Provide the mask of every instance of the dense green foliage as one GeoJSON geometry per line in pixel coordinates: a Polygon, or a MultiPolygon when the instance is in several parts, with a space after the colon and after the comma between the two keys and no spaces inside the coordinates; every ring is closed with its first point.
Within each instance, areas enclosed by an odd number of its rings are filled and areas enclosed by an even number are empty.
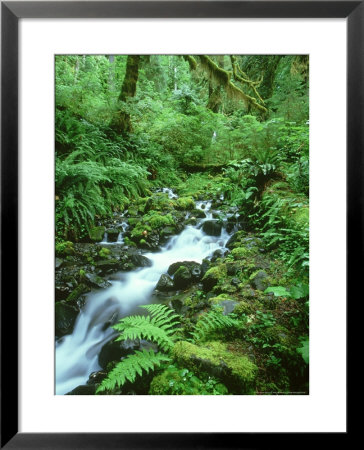
{"type": "MultiPolygon", "coordinates": [[[[56,256],[71,260],[77,256],[76,244],[101,241],[92,235],[103,236],[106,221],[111,221],[114,213],[128,210],[131,232],[124,242],[131,247],[148,248],[148,238],[155,233],[170,235],[177,233],[178,218],[188,211],[193,219],[197,211],[195,200],[224,198],[217,220],[222,222],[231,208],[244,219],[239,236],[225,257],[218,258],[205,274],[202,283],[210,277],[217,279],[209,294],[199,290],[190,292],[186,303],[192,312],[188,317],[179,316],[167,306],[156,304],[142,306],[148,314],[125,317],[112,327],[118,332],[118,341],[145,340],[158,344],[158,351],[148,350],[137,351],[118,362],[99,385],[96,392],[114,393],[125,386],[135,383],[149,373],[156,373],[148,387],[150,395],[254,393],[279,393],[307,389],[308,354],[309,212],[309,146],[308,57],[290,55],[244,56],[214,55],[187,56],[157,55],[130,57],[123,55],[56,56],[55,168],[56,256]],[[270,258],[269,276],[263,288],[251,288],[260,269],[259,261],[261,248],[270,258]],[[224,314],[219,306],[221,300],[232,299],[238,304],[232,314],[224,314]],[[180,197],[174,200],[155,190],[161,187],[174,187],[180,197]],[[200,362],[206,360],[213,367],[212,376],[200,362]],[[255,240],[251,246],[246,245],[246,238],[255,240]],[[254,359],[254,364],[249,361],[246,354],[254,359]]],[[[115,264],[109,250],[99,249],[88,258],[86,263],[115,264]]]]}
{"type": "MultiPolygon", "coordinates": [[[[273,95],[269,100],[271,107],[269,120],[262,121],[260,115],[254,116],[244,104],[222,92],[222,106],[217,114],[206,108],[212,83],[210,78],[190,70],[188,64],[182,57],[153,55],[141,59],[137,93],[122,106],[132,115],[133,132],[127,135],[119,135],[112,127],[112,120],[120,105],[119,97],[126,69],[127,56],[56,56],[56,202],[57,236],[61,238],[82,238],[98,216],[108,215],[116,208],[123,208],[132,199],[145,192],[151,184],[174,185],[185,176],[181,169],[195,165],[231,164],[223,184],[223,190],[229,191],[233,202],[243,202],[247,190],[256,186],[261,190],[266,182],[275,177],[285,178],[292,193],[308,194],[308,116],[307,81],[293,70],[294,57],[281,57],[273,77],[273,95]]],[[[248,73],[257,79],[264,76],[264,57],[250,57],[247,63],[248,73]]],[[[264,207],[272,209],[272,201],[264,207]]],[[[241,57],[242,68],[246,58],[241,57]]],[[[223,64],[229,64],[226,56],[223,64]]]]}

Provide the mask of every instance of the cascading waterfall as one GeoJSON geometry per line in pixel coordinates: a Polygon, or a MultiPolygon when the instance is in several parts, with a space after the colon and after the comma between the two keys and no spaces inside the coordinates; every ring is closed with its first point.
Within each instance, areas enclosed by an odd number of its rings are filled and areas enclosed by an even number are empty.
{"type": "Polygon", "coordinates": [[[224,248],[230,235],[223,229],[219,237],[208,236],[200,229],[201,223],[209,219],[212,215],[209,211],[212,202],[197,202],[196,207],[205,211],[207,218],[200,220],[197,226],[187,226],[181,234],[172,237],[160,252],[144,254],[153,262],[151,267],[143,268],[127,273],[117,273],[118,279],[111,281],[112,286],[104,290],[88,293],[85,304],[76,321],[73,333],[62,338],[56,343],[56,394],[63,395],[80,385],[85,383],[92,372],[100,369],[98,362],[98,355],[103,345],[116,333],[109,325],[114,323],[120,318],[136,312],[138,305],[147,304],[160,277],[172,263],[182,261],[194,261],[201,263],[203,259],[209,256],[218,248],[224,248]]]}

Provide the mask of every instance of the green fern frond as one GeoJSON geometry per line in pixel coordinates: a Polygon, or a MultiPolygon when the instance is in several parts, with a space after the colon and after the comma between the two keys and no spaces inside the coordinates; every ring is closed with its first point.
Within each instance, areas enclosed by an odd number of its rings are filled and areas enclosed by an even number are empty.
{"type": "Polygon", "coordinates": [[[220,309],[213,309],[206,314],[200,317],[196,325],[196,330],[192,334],[194,341],[201,341],[205,340],[208,336],[215,332],[223,330],[227,328],[231,329],[235,328],[238,329],[242,327],[242,323],[231,315],[224,315],[220,309]]]}
{"type": "Polygon", "coordinates": [[[137,351],[133,354],[128,356],[120,362],[115,367],[102,382],[97,389],[96,394],[106,391],[111,391],[117,387],[121,387],[128,381],[133,383],[138,375],[142,376],[144,369],[148,374],[150,370],[154,370],[156,366],[160,366],[161,363],[170,361],[169,357],[161,353],[156,353],[152,350],[144,350],[142,351],[137,351]]]}
{"type": "Polygon", "coordinates": [[[167,351],[173,347],[173,343],[175,330],[175,326],[179,324],[178,316],[171,309],[164,305],[158,304],[140,306],[149,312],[150,316],[129,316],[122,319],[112,327],[120,333],[120,336],[116,340],[137,339],[146,339],[157,343],[162,350],[167,351]]]}
{"type": "Polygon", "coordinates": [[[173,347],[173,341],[166,331],[152,323],[149,317],[139,316],[132,316],[124,319],[113,327],[120,332],[120,336],[116,339],[119,341],[129,339],[133,340],[136,339],[145,339],[151,341],[156,342],[161,349],[167,351],[173,347]]]}
{"type": "Polygon", "coordinates": [[[180,323],[180,316],[174,313],[174,311],[164,305],[158,304],[151,304],[149,305],[142,305],[141,307],[147,310],[151,317],[151,323],[164,330],[168,334],[174,333],[174,330],[169,329],[180,323]]]}

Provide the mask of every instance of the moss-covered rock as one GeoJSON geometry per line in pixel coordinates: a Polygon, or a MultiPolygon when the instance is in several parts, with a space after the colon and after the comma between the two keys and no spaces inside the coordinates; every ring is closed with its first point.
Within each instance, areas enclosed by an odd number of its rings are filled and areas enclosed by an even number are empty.
{"type": "Polygon", "coordinates": [[[55,247],[55,251],[57,256],[70,256],[75,254],[75,251],[73,242],[69,241],[62,241],[64,242],[57,243],[55,247]]]}
{"type": "Polygon", "coordinates": [[[227,274],[226,270],[226,266],[225,264],[221,264],[213,267],[208,270],[207,271],[203,277],[202,280],[203,287],[205,291],[209,291],[215,286],[216,286],[220,279],[224,279],[225,278],[227,274]]]}
{"type": "Polygon", "coordinates": [[[230,314],[231,312],[235,311],[235,308],[237,304],[237,302],[227,294],[221,294],[218,296],[209,298],[209,303],[214,306],[218,306],[223,309],[222,310],[224,315],[230,314]]]}
{"type": "Polygon", "coordinates": [[[245,301],[241,301],[235,306],[234,313],[240,316],[241,315],[249,315],[255,313],[256,309],[253,304],[245,301]]]}
{"type": "Polygon", "coordinates": [[[269,286],[269,279],[268,275],[265,271],[261,270],[254,273],[252,274],[249,279],[253,287],[258,290],[263,291],[269,286]]]}
{"type": "MultiPolygon", "coordinates": [[[[82,282],[67,296],[66,300],[66,303],[74,303],[84,294],[90,291],[90,288],[83,282],[82,282]]],[[[82,276],[82,280],[86,281],[86,275],[85,271],[80,272],[80,277],[82,276]]]]}
{"type": "Polygon", "coordinates": [[[108,259],[110,257],[111,253],[110,249],[109,249],[105,247],[101,248],[98,254],[101,259],[108,259]]]}
{"type": "Polygon", "coordinates": [[[177,362],[183,366],[187,367],[196,372],[202,371],[219,378],[231,389],[240,393],[251,393],[258,370],[257,366],[249,360],[247,356],[230,352],[227,350],[226,345],[219,341],[209,342],[200,347],[185,341],[180,341],[175,344],[172,353],[177,362]]]}
{"type": "Polygon", "coordinates": [[[242,242],[242,239],[247,235],[245,231],[239,231],[235,233],[234,233],[232,237],[230,238],[226,244],[226,247],[231,250],[237,247],[240,247],[242,242]]]}
{"type": "Polygon", "coordinates": [[[240,260],[244,258],[249,255],[249,250],[245,247],[235,247],[231,252],[231,254],[234,258],[234,260],[240,260]]]}
{"type": "Polygon", "coordinates": [[[192,197],[181,197],[177,199],[175,203],[176,209],[181,210],[191,210],[195,209],[195,203],[192,197]]]}
{"type": "Polygon", "coordinates": [[[275,325],[275,326],[264,329],[264,334],[269,341],[273,344],[277,343],[284,347],[288,349],[291,348],[295,350],[298,345],[298,339],[286,328],[280,325],[275,325]]]}
{"type": "Polygon", "coordinates": [[[156,289],[162,292],[166,292],[174,289],[174,283],[172,279],[169,275],[165,274],[162,274],[156,286],[156,289]]]}
{"type": "Polygon", "coordinates": [[[151,213],[143,218],[143,222],[149,224],[152,229],[156,229],[164,227],[176,225],[174,219],[170,213],[166,214],[167,215],[162,215],[158,213],[151,213]]]}
{"type": "Polygon", "coordinates": [[[92,242],[101,242],[103,238],[104,234],[106,230],[105,226],[95,226],[97,227],[92,227],[89,232],[89,236],[92,242]]]}
{"type": "Polygon", "coordinates": [[[196,218],[206,218],[206,214],[203,210],[199,209],[195,209],[197,208],[191,210],[191,216],[194,216],[196,218]]]}

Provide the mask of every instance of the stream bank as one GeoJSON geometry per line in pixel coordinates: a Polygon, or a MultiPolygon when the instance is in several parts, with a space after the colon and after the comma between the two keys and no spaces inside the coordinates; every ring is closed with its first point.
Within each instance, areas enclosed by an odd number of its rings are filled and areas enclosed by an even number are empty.
{"type": "MultiPolygon", "coordinates": [[[[276,310],[277,300],[272,294],[263,293],[268,286],[277,284],[283,268],[267,255],[259,237],[243,229],[244,219],[237,214],[234,208],[226,209],[222,196],[208,200],[200,198],[178,197],[171,189],[163,188],[121,213],[115,213],[113,219],[98,224],[90,233],[90,242],[66,243],[58,251],[56,262],[56,394],[94,394],[98,385],[117,361],[136,350],[157,349],[153,343],[143,340],[115,342],[116,332],[110,327],[123,317],[141,313],[139,306],[148,303],[164,303],[181,315],[183,330],[188,334],[201,316],[217,304],[225,315],[232,313],[249,318],[253,324],[262,320],[257,312],[276,310]]],[[[269,328],[269,345],[280,344],[282,353],[296,356],[293,351],[298,344],[297,336],[293,336],[283,319],[286,311],[279,311],[282,323],[276,328],[276,319],[266,322],[270,326],[253,329],[255,336],[243,340],[228,336],[220,336],[220,353],[216,353],[216,347],[206,349],[227,361],[232,354],[235,359],[245,357],[254,367],[254,383],[250,383],[249,391],[241,391],[241,386],[228,385],[231,393],[253,393],[266,385],[266,374],[259,367],[268,356],[262,351],[263,337],[259,338],[262,329],[269,328]]],[[[271,371],[274,382],[269,382],[270,390],[287,390],[290,384],[289,370],[271,371]]],[[[118,393],[148,394],[153,378],[151,374],[136,386],[127,386],[118,393]]],[[[204,363],[203,367],[195,367],[195,371],[219,375],[214,366],[204,363]]],[[[180,363],[189,366],[188,358],[180,357],[180,363]]],[[[298,301],[296,307],[303,308],[298,301]]]]}

